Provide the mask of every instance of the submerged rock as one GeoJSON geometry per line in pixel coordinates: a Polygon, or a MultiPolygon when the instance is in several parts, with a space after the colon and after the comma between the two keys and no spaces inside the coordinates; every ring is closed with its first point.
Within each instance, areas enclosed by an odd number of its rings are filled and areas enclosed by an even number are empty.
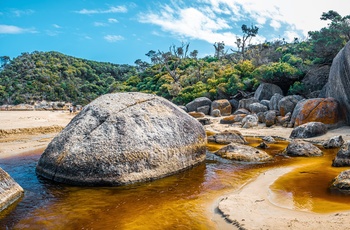
{"type": "Polygon", "coordinates": [[[202,125],[196,120],[170,102],[158,96],[140,93],[118,93],[104,95],[98,98],[85,107],[51,142],[40,158],[36,170],[37,174],[54,181],[78,185],[119,185],[159,178],[172,174],[204,161],[206,150],[206,135],[202,125]]]}
{"type": "Polygon", "coordinates": [[[0,212],[16,201],[22,196],[24,192],[21,186],[16,183],[9,174],[5,172],[1,167],[0,169],[0,212]]]}
{"type": "Polygon", "coordinates": [[[335,158],[333,161],[332,166],[335,167],[339,167],[350,166],[350,141],[347,141],[342,145],[335,158]]]}
{"type": "Polygon", "coordinates": [[[335,178],[334,178],[330,187],[331,190],[333,190],[349,195],[350,193],[350,170],[346,170],[342,172],[335,178]]]}
{"type": "Polygon", "coordinates": [[[272,157],[264,151],[250,146],[237,143],[232,143],[228,145],[215,152],[215,154],[227,159],[246,162],[264,162],[268,160],[272,159],[272,157]]]}

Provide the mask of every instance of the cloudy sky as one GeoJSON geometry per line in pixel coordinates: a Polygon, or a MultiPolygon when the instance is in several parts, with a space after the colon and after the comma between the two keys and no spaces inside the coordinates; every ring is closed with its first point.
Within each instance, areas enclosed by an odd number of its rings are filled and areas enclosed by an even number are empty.
{"type": "Polygon", "coordinates": [[[190,42],[190,50],[197,49],[200,57],[214,54],[213,43],[224,41],[227,48],[236,49],[235,44],[236,37],[241,35],[241,24],[259,26],[259,35],[250,42],[272,41],[283,38],[290,41],[297,37],[305,40],[308,31],[317,30],[326,26],[326,22],[320,20],[321,13],[331,10],[335,10],[343,16],[350,14],[350,0],[224,0],[164,0],[160,1],[148,0],[123,1],[119,0],[59,0],[55,1],[41,0],[0,0],[0,56],[9,56],[13,58],[24,52],[43,51],[56,51],[72,56],[99,61],[104,61],[121,64],[133,64],[136,59],[149,61],[145,55],[149,50],[156,50],[167,51],[170,45],[179,45],[183,42],[190,42]]]}

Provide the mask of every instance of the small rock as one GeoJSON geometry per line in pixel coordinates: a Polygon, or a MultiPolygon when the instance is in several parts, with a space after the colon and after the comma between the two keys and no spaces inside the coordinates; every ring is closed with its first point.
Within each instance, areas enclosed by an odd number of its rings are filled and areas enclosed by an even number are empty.
{"type": "Polygon", "coordinates": [[[350,166],[350,141],[347,141],[342,145],[335,158],[333,161],[332,165],[333,167],[337,167],[350,166]]]}
{"type": "Polygon", "coordinates": [[[342,172],[335,178],[334,178],[330,187],[331,190],[340,192],[341,193],[349,195],[350,193],[350,170],[346,170],[342,172]]]}
{"type": "Polygon", "coordinates": [[[344,143],[344,141],[341,135],[337,136],[335,136],[331,138],[327,141],[326,140],[323,144],[323,147],[327,149],[332,148],[336,148],[341,147],[344,143]]]}
{"type": "Polygon", "coordinates": [[[264,162],[268,160],[272,159],[272,157],[264,151],[262,150],[257,149],[253,147],[237,143],[232,143],[228,145],[215,152],[215,154],[227,159],[246,162],[264,162]]]}
{"type": "Polygon", "coordinates": [[[294,140],[288,145],[285,151],[285,152],[288,156],[297,157],[308,157],[321,156],[324,154],[323,153],[319,148],[312,144],[308,142],[300,140],[294,140]]]}
{"type": "Polygon", "coordinates": [[[308,122],[293,129],[292,133],[290,134],[290,138],[309,138],[322,135],[326,133],[327,133],[327,129],[326,125],[320,122],[308,122]]]}
{"type": "Polygon", "coordinates": [[[208,142],[211,142],[220,144],[224,144],[237,143],[246,144],[247,142],[243,136],[239,131],[235,130],[229,131],[225,130],[224,132],[215,134],[207,137],[208,142]]]}

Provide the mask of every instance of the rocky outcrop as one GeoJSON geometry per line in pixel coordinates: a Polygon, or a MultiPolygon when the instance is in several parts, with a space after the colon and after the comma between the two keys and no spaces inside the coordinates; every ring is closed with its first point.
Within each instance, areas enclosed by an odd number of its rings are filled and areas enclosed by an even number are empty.
{"type": "Polygon", "coordinates": [[[9,174],[5,172],[1,167],[0,170],[0,212],[16,201],[22,196],[24,192],[20,185],[19,185],[13,180],[9,174]]]}
{"type": "Polygon", "coordinates": [[[212,102],[209,98],[205,97],[199,97],[201,98],[196,98],[196,99],[192,101],[187,104],[186,103],[186,107],[189,113],[190,112],[197,111],[198,107],[206,106],[210,106],[208,107],[210,108],[212,102]]]}
{"type": "Polygon", "coordinates": [[[37,174],[54,181],[78,185],[119,185],[142,181],[146,181],[170,175],[204,161],[206,150],[206,135],[202,125],[198,121],[187,114],[169,101],[154,95],[139,93],[117,93],[103,95],[86,106],[50,143],[39,160],[36,170],[37,174]]]}
{"type": "Polygon", "coordinates": [[[299,101],[295,107],[292,115],[291,122],[294,126],[298,126],[310,122],[321,122],[327,125],[331,126],[335,126],[341,123],[343,115],[338,102],[333,98],[313,98],[315,99],[310,99],[299,101]]]}
{"type": "Polygon", "coordinates": [[[285,154],[289,156],[296,157],[308,157],[321,156],[324,154],[323,153],[319,148],[312,144],[308,142],[300,140],[295,140],[291,142],[290,142],[286,149],[285,150],[285,154]]]}
{"type": "Polygon", "coordinates": [[[348,42],[343,49],[339,51],[339,52],[334,59],[330,71],[329,78],[324,90],[325,92],[325,97],[332,97],[336,99],[340,103],[340,107],[344,109],[344,113],[346,116],[346,120],[349,125],[350,123],[350,65],[350,42],[348,42]]]}
{"type": "Polygon", "coordinates": [[[213,110],[218,109],[220,112],[222,116],[227,116],[231,114],[232,110],[232,109],[231,105],[229,101],[225,99],[220,99],[222,100],[216,100],[212,102],[211,107],[211,111],[215,111],[213,110]]]}
{"type": "Polygon", "coordinates": [[[332,166],[335,167],[339,167],[350,166],[350,141],[348,141],[344,143],[338,152],[336,156],[333,161],[332,166]]]}
{"type": "Polygon", "coordinates": [[[323,143],[323,147],[327,149],[332,148],[337,148],[341,147],[344,143],[344,141],[341,135],[337,136],[335,136],[331,138],[323,143]]]}
{"type": "Polygon", "coordinates": [[[278,109],[280,112],[281,116],[284,116],[289,112],[293,113],[293,111],[297,103],[303,99],[304,98],[298,95],[290,95],[292,96],[287,96],[281,99],[278,103],[278,109]]]}
{"type": "Polygon", "coordinates": [[[269,160],[273,158],[272,157],[264,151],[253,147],[241,144],[236,143],[232,143],[228,145],[215,152],[215,154],[224,158],[237,161],[248,162],[264,162],[269,160]]]}
{"type": "Polygon", "coordinates": [[[342,172],[335,178],[334,178],[330,187],[330,188],[332,191],[336,191],[341,193],[349,195],[350,193],[350,170],[346,170],[342,172]]]}
{"type": "Polygon", "coordinates": [[[290,135],[290,138],[309,138],[322,135],[326,133],[327,133],[327,129],[326,125],[320,122],[308,122],[308,123],[301,125],[293,129],[290,135]]]}
{"type": "Polygon", "coordinates": [[[211,142],[219,144],[227,144],[234,143],[247,144],[247,142],[243,136],[240,132],[236,130],[228,131],[226,129],[226,131],[212,135],[207,137],[208,142],[211,142]]]}
{"type": "Polygon", "coordinates": [[[260,101],[263,100],[270,100],[271,97],[276,93],[281,94],[282,96],[283,92],[282,90],[279,86],[269,83],[261,83],[255,92],[254,97],[255,98],[260,101]]]}

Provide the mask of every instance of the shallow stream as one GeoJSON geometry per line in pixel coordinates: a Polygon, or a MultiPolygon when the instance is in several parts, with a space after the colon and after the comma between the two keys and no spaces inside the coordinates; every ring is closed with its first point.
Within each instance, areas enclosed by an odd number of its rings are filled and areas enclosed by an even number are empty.
{"type": "MultiPolygon", "coordinates": [[[[270,187],[272,192],[271,201],[277,205],[300,210],[322,213],[350,210],[350,197],[330,193],[327,188],[332,179],[342,171],[349,168],[331,168],[331,162],[338,150],[326,150],[324,157],[310,158],[289,158],[278,156],[287,145],[286,141],[280,141],[275,144],[271,145],[267,152],[272,155],[277,155],[272,162],[257,165],[236,163],[216,156],[211,152],[221,147],[217,145],[208,145],[207,157],[205,163],[175,175],[151,182],[119,187],[77,187],[54,183],[36,176],[35,167],[40,156],[40,151],[12,158],[0,159],[0,166],[12,176],[25,190],[25,195],[21,200],[4,211],[0,213],[0,229],[165,229],[217,229],[213,205],[219,197],[241,187],[262,172],[275,167],[298,166],[295,170],[282,176],[270,187]]],[[[257,138],[247,138],[251,146],[256,146],[262,141],[257,138]]]]}

